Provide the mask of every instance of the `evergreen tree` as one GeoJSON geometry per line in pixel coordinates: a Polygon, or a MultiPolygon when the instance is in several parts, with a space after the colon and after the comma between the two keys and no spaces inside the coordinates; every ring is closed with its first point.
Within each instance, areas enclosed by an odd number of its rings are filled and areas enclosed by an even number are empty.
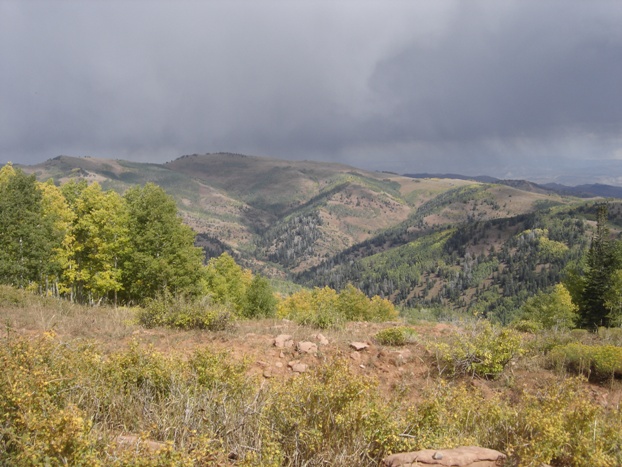
{"type": "Polygon", "coordinates": [[[615,252],[615,244],[610,238],[610,233],[607,226],[608,210],[606,204],[598,207],[597,218],[597,227],[587,257],[587,266],[584,279],[584,285],[579,303],[582,327],[591,328],[609,325],[609,311],[606,305],[607,298],[611,284],[612,275],[615,270],[618,262],[615,252]]]}

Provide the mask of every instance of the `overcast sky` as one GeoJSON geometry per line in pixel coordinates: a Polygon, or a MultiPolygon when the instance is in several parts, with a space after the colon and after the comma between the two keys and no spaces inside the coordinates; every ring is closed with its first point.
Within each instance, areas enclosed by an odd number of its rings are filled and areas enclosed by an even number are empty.
{"type": "Polygon", "coordinates": [[[521,167],[534,172],[567,170],[622,157],[622,0],[488,0],[328,1],[50,0],[0,0],[0,162],[36,163],[61,154],[162,162],[187,154],[224,151],[291,159],[331,160],[370,169],[404,172],[453,172],[502,176],[520,175],[521,167]]]}

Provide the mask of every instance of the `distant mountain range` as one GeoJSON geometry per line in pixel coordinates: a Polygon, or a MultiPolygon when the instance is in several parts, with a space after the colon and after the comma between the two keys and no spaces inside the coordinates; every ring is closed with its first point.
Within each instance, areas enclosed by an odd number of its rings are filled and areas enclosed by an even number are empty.
{"type": "Polygon", "coordinates": [[[622,198],[622,187],[597,183],[593,184],[585,184],[574,186],[568,186],[556,183],[549,183],[539,184],[524,180],[505,180],[484,175],[471,177],[457,174],[435,174],[422,173],[418,174],[405,174],[404,176],[418,179],[433,178],[471,180],[486,183],[491,183],[502,184],[529,191],[539,192],[552,192],[563,195],[585,198],[599,197],[612,198],[622,198]]]}
{"type": "MultiPolygon", "coordinates": [[[[228,251],[244,265],[274,277],[286,278],[310,286],[330,285],[338,289],[350,282],[369,294],[382,294],[405,306],[440,305],[487,314],[500,313],[494,310],[516,308],[527,296],[558,281],[566,264],[576,260],[589,241],[595,203],[602,202],[602,197],[622,198],[622,188],[604,185],[565,186],[536,184],[525,180],[500,180],[490,177],[469,177],[453,174],[412,174],[406,176],[383,172],[371,172],[344,165],[305,161],[290,161],[226,153],[183,156],[165,164],[139,163],[120,160],[62,156],[23,169],[43,180],[51,178],[60,183],[73,179],[96,181],[106,188],[123,192],[132,185],[153,182],[163,187],[176,201],[184,221],[198,232],[197,244],[203,247],[208,257],[228,251]]],[[[612,231],[622,228],[622,210],[617,202],[610,202],[612,231]]]]}

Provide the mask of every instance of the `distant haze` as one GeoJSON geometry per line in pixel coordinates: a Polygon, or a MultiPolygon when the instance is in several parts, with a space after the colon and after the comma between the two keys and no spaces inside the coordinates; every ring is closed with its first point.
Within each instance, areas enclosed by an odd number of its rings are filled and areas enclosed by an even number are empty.
{"type": "Polygon", "coordinates": [[[54,0],[0,0],[0,162],[36,163],[61,154],[163,162],[185,154],[226,151],[283,158],[342,162],[362,168],[400,172],[445,172],[513,178],[557,179],[579,175],[622,185],[622,114],[622,0],[363,1],[326,1],[54,0]]]}

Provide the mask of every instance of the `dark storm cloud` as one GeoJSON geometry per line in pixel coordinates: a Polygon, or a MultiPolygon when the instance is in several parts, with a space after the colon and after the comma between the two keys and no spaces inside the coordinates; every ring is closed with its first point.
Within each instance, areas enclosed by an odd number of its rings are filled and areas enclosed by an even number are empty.
{"type": "Polygon", "coordinates": [[[359,166],[405,172],[460,170],[510,175],[517,160],[536,162],[543,168],[562,166],[571,160],[622,157],[622,3],[618,1],[450,1],[420,2],[152,1],[34,1],[0,0],[0,159],[30,163],[65,154],[162,161],[184,154],[224,150],[288,158],[309,158],[340,161],[359,166]]]}
{"type": "Polygon", "coordinates": [[[567,131],[601,132],[606,135],[619,132],[622,119],[622,47],[621,8],[605,9],[597,2],[521,2],[505,9],[498,17],[486,18],[491,3],[468,3],[457,9],[446,33],[433,44],[412,44],[392,57],[380,62],[372,78],[372,82],[381,102],[387,102],[390,107],[389,121],[392,125],[388,138],[408,138],[444,141],[469,141],[482,138],[527,136],[544,137],[567,131]]]}

